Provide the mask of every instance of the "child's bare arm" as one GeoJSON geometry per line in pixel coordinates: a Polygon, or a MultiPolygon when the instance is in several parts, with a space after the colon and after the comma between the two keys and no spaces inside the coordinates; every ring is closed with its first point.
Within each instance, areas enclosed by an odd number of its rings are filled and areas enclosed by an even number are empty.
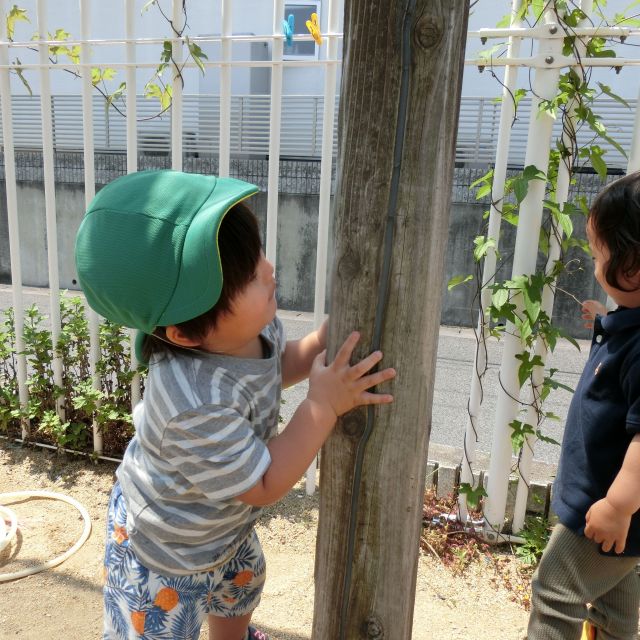
{"type": "Polygon", "coordinates": [[[282,369],[283,387],[287,387],[297,383],[309,377],[311,367],[316,356],[326,348],[327,324],[326,319],[319,329],[298,340],[293,340],[287,341],[284,353],[282,355],[282,369]]]}
{"type": "Polygon", "coordinates": [[[624,550],[631,517],[640,507],[640,433],[632,439],[627,452],[622,467],[611,486],[605,498],[595,503],[590,509],[586,516],[586,522],[585,535],[595,541],[602,544],[602,550],[606,552],[614,548],[616,553],[620,553],[624,550]]]}
{"type": "Polygon", "coordinates": [[[271,464],[259,482],[248,491],[238,496],[239,500],[250,505],[261,506],[275,502],[287,493],[304,473],[335,426],[337,417],[360,405],[390,403],[393,399],[392,395],[371,393],[367,389],[395,377],[395,371],[391,368],[371,374],[367,373],[382,359],[382,352],[376,351],[353,366],[348,363],[360,335],[354,332],[341,347],[332,363],[325,365],[326,354],[322,352],[315,358],[310,376],[310,385],[307,397],[298,408],[283,432],[269,442],[268,448],[271,456],[271,464]]]}

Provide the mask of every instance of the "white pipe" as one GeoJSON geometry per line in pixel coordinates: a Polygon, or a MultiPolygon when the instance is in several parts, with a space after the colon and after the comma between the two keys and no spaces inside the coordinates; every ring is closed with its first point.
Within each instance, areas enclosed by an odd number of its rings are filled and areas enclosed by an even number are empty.
{"type": "MultiPolygon", "coordinates": [[[[81,45],[81,60],[85,61],[86,67],[82,76],[83,136],[83,150],[85,194],[85,208],[88,208],[95,195],[95,173],[93,127],[93,107],[91,70],[90,59],[91,55],[89,46],[85,42],[81,45]]],[[[93,385],[96,390],[101,391],[100,379],[97,370],[97,363],[100,358],[99,327],[99,320],[96,312],[89,308],[88,314],[90,342],[89,361],[93,385]]],[[[89,38],[90,30],[90,0],[79,0],[79,6],[81,26],[81,36],[83,41],[89,38]]],[[[94,451],[98,454],[102,453],[103,445],[102,435],[94,418],[93,425],[93,433],[94,451]]]]}
{"type": "MultiPolygon", "coordinates": [[[[41,564],[23,569],[16,572],[0,575],[0,583],[14,580],[31,575],[56,566],[60,564],[73,554],[80,549],[91,533],[91,521],[88,511],[81,503],[67,495],[48,491],[17,491],[13,492],[0,494],[0,499],[3,503],[35,497],[58,500],[68,503],[78,510],[84,522],[83,530],[77,541],[65,552],[41,564]]],[[[0,515],[8,514],[12,522],[11,530],[8,535],[0,544],[0,550],[9,543],[17,531],[17,520],[12,510],[2,506],[0,510],[0,515]],[[12,525],[16,522],[16,527],[12,525]]]]}
{"type": "MultiPolygon", "coordinates": [[[[62,389],[63,373],[63,363],[57,348],[61,332],[59,275],[54,162],[53,127],[52,110],[53,106],[51,92],[49,70],[45,67],[40,68],[42,134],[43,138],[43,162],[46,229],[51,326],[53,379],[56,386],[62,389]]],[[[46,0],[37,0],[37,23],[38,33],[47,34],[47,26],[46,22],[47,6],[46,0]]],[[[65,417],[64,399],[62,395],[55,397],[56,413],[64,423],[65,417]]],[[[48,45],[38,45],[40,63],[45,64],[48,60],[48,45]]]]}
{"type": "MultiPolygon", "coordinates": [[[[22,292],[22,279],[19,225],[17,202],[16,173],[13,134],[13,124],[9,67],[8,41],[4,40],[5,30],[0,28],[0,105],[2,113],[3,146],[5,165],[5,183],[7,206],[11,275],[16,350],[18,391],[21,410],[26,409],[29,396],[26,382],[27,376],[24,335],[24,308],[22,292]]],[[[29,431],[29,419],[24,417],[21,421],[22,439],[27,438],[29,431]]],[[[4,0],[0,0],[0,16],[6,16],[6,8],[4,0]]]]}
{"type": "Polygon", "coordinates": [[[281,112],[283,47],[284,47],[281,24],[284,14],[284,0],[274,0],[273,27],[274,39],[272,45],[271,95],[270,106],[269,155],[267,201],[266,250],[266,258],[276,267],[277,219],[278,199],[280,145],[281,125],[281,112]],[[280,34],[281,38],[275,38],[276,34],[280,34]]]}
{"type": "MultiPolygon", "coordinates": [[[[113,61],[105,62],[83,63],[54,63],[50,62],[43,66],[58,70],[67,70],[76,73],[82,69],[103,68],[125,69],[129,66],[133,66],[137,69],[157,69],[157,63],[150,63],[140,62],[129,64],[125,62],[113,61]]],[[[241,68],[269,68],[273,67],[273,62],[268,60],[234,60],[227,62],[202,60],[202,65],[206,68],[220,67],[224,65],[241,68]]],[[[331,65],[341,65],[342,60],[336,59],[314,60],[294,59],[296,60],[283,60],[278,64],[283,67],[325,67],[331,65]]],[[[42,66],[38,63],[24,63],[19,66],[25,70],[38,69],[42,66]]],[[[180,68],[193,69],[199,68],[196,62],[181,62],[180,68]]],[[[611,66],[611,61],[616,61],[616,66],[621,59],[617,58],[599,59],[609,63],[598,64],[598,66],[611,66]]],[[[15,69],[15,65],[8,64],[4,66],[0,64],[0,68],[15,69]]],[[[628,64],[640,64],[640,60],[632,59],[628,64]]],[[[598,59],[589,58],[585,64],[589,61],[598,59]]],[[[536,66],[534,62],[527,66],[536,66]]],[[[575,66],[579,65],[576,60],[575,66]]]]}
{"type": "MultiPolygon", "coordinates": [[[[230,168],[231,90],[231,67],[227,64],[223,64],[220,68],[220,101],[219,162],[218,174],[223,177],[228,177],[230,168]]],[[[232,33],[232,0],[222,0],[222,28],[221,32],[223,37],[222,44],[222,61],[226,63],[231,62],[232,44],[230,37],[232,33]]]]}
{"type": "MultiPolygon", "coordinates": [[[[482,384],[487,364],[487,337],[485,314],[491,299],[491,290],[487,287],[495,277],[496,263],[496,251],[500,235],[501,217],[512,124],[515,113],[514,94],[516,86],[518,69],[512,66],[506,66],[504,76],[504,85],[500,113],[499,132],[493,179],[487,237],[495,239],[496,249],[490,248],[484,260],[476,335],[477,341],[468,406],[468,417],[464,439],[460,481],[473,486],[475,482],[473,468],[476,461],[476,448],[479,418],[482,400],[482,384]]],[[[523,0],[513,0],[511,11],[511,26],[516,28],[522,23],[517,16],[523,0]]],[[[507,56],[519,55],[521,39],[511,37],[508,44],[507,56]]],[[[466,495],[460,494],[458,501],[461,519],[466,522],[468,515],[466,495]]]]}
{"type": "MultiPolygon", "coordinates": [[[[494,429],[484,514],[487,526],[500,531],[504,523],[511,460],[510,423],[517,417],[520,392],[517,355],[523,352],[523,347],[512,323],[507,323],[504,340],[503,353],[500,371],[496,415],[494,429]]],[[[553,123],[554,119],[548,113],[538,111],[542,99],[550,100],[556,95],[560,70],[552,67],[554,58],[562,52],[562,40],[540,40],[540,57],[547,60],[548,69],[543,67],[536,70],[533,85],[533,94],[525,166],[533,165],[543,172],[547,173],[553,123]]],[[[520,208],[512,273],[512,277],[535,273],[538,242],[546,184],[544,180],[534,180],[529,183],[527,195],[522,202],[520,208]]],[[[550,30],[558,28],[553,21],[553,12],[545,11],[545,23],[550,30]]],[[[522,310],[522,302],[516,296],[512,301],[522,310]]]]}
{"type": "Polygon", "coordinates": [[[627,173],[631,173],[640,170],[640,91],[637,104],[635,115],[633,132],[628,162],[627,173]]]}
{"type": "MultiPolygon", "coordinates": [[[[29,48],[39,44],[71,46],[85,44],[92,46],[108,45],[125,45],[129,42],[142,45],[153,45],[162,44],[167,41],[186,43],[186,36],[180,37],[172,35],[168,37],[152,38],[127,38],[83,39],[53,40],[49,39],[33,40],[12,43],[10,47],[23,48],[29,48]]],[[[282,30],[276,33],[266,34],[236,35],[232,36],[233,41],[246,42],[267,42],[282,38],[282,30]]],[[[216,43],[221,42],[226,38],[221,35],[206,35],[202,36],[189,36],[189,41],[201,43],[216,43]]],[[[311,35],[301,33],[296,35],[296,41],[305,41],[310,42],[314,41],[311,35]]],[[[343,33],[327,33],[323,32],[322,36],[342,38],[343,33]]],[[[628,30],[629,35],[640,35],[640,30],[628,30]]],[[[152,63],[152,67],[157,67],[157,63],[152,63]]]]}
{"type": "MultiPolygon", "coordinates": [[[[558,55],[553,63],[546,65],[541,57],[520,58],[516,57],[512,58],[503,57],[499,58],[494,58],[489,61],[485,59],[467,59],[463,62],[466,66],[487,67],[517,66],[536,69],[544,65],[549,68],[576,67],[635,67],[640,66],[640,58],[607,57],[579,59],[558,55]]],[[[74,64],[64,63],[48,63],[46,66],[52,69],[71,71],[75,73],[83,69],[102,68],[126,69],[130,65],[126,62],[110,61],[109,62],[81,63],[74,64]]],[[[269,68],[273,67],[273,61],[265,60],[233,60],[229,62],[203,60],[202,65],[206,68],[213,68],[225,65],[242,68],[269,68]]],[[[325,67],[331,65],[342,65],[342,59],[326,59],[324,60],[283,60],[278,63],[279,67],[325,67]]],[[[157,63],[136,62],[134,66],[138,69],[157,69],[157,63]]],[[[21,68],[25,70],[38,69],[43,65],[36,63],[21,63],[21,68]]],[[[194,62],[183,62],[179,67],[187,69],[196,69],[200,67],[194,62]]],[[[6,64],[0,64],[0,69],[14,70],[16,65],[6,64]]]]}
{"type": "MultiPolygon", "coordinates": [[[[523,446],[518,466],[519,478],[516,494],[512,528],[513,533],[518,533],[524,528],[532,465],[537,435],[528,435],[523,446]]],[[[540,423],[536,407],[539,406],[545,371],[544,365],[548,354],[547,344],[538,337],[533,354],[544,364],[533,368],[529,395],[531,403],[527,409],[525,423],[536,426],[540,423]]],[[[556,188],[556,203],[561,212],[568,199],[571,175],[570,167],[573,165],[574,155],[571,153],[560,160],[556,188]]],[[[550,235],[548,257],[544,273],[550,274],[561,255],[562,227],[556,223],[552,223],[552,231],[550,235]]],[[[552,316],[555,294],[551,287],[546,286],[543,292],[541,308],[548,316],[552,316]]],[[[576,129],[575,110],[578,104],[575,99],[567,108],[567,125],[574,133],[576,129]]],[[[593,0],[582,0],[581,9],[586,16],[580,24],[589,24],[593,6],[593,0]]],[[[571,152],[575,150],[571,136],[564,127],[562,137],[562,145],[571,152]]],[[[577,40],[575,45],[580,56],[586,55],[586,46],[583,40],[577,40]]]]}
{"type": "MultiPolygon", "coordinates": [[[[183,86],[181,76],[184,72],[183,61],[182,40],[177,40],[172,42],[172,55],[174,66],[172,65],[173,74],[172,85],[171,116],[171,147],[172,169],[181,171],[183,166],[182,114],[183,108],[183,86]]],[[[181,0],[172,0],[172,21],[174,31],[181,32],[185,27],[185,18],[181,0]]]]}
{"type": "MultiPolygon", "coordinates": [[[[137,133],[137,122],[136,71],[133,65],[126,68],[126,121],[127,173],[137,172],[138,166],[137,133]]],[[[125,48],[126,62],[130,64],[135,65],[136,56],[135,33],[135,0],[124,0],[125,26],[125,32],[127,43],[125,48]]],[[[141,397],[141,378],[139,373],[135,373],[131,382],[131,408],[135,407],[141,397]]],[[[135,331],[130,330],[129,335],[131,370],[137,372],[138,362],[135,352],[135,331]]]]}
{"type": "MultiPolygon", "coordinates": [[[[323,125],[319,203],[315,281],[314,316],[314,328],[319,328],[325,317],[328,242],[330,214],[331,178],[332,172],[337,68],[333,66],[328,66],[325,71],[323,125]]],[[[315,492],[317,459],[315,459],[306,472],[306,489],[308,496],[315,492]]],[[[336,31],[338,23],[338,13],[336,0],[329,0],[328,7],[328,31],[336,31]]],[[[337,56],[337,38],[329,37],[327,44],[327,56],[331,58],[337,56]]]]}

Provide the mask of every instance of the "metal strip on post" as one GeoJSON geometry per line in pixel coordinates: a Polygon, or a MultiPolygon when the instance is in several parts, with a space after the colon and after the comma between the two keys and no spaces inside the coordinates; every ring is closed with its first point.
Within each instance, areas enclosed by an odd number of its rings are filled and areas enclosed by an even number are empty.
{"type": "MultiPolygon", "coordinates": [[[[63,375],[62,359],[57,349],[61,331],[60,296],[58,257],[57,225],[54,162],[53,125],[52,111],[53,107],[50,84],[50,71],[47,67],[49,49],[47,44],[38,43],[39,60],[42,66],[39,73],[41,89],[40,94],[43,147],[43,165],[46,229],[51,330],[53,379],[55,386],[62,389],[63,375]]],[[[37,27],[40,40],[47,36],[46,16],[47,12],[47,0],[37,0],[37,27]]],[[[64,397],[59,395],[55,399],[56,413],[64,423],[65,418],[64,397]]]]}
{"type": "MultiPolygon", "coordinates": [[[[500,111],[499,132],[494,169],[487,237],[495,239],[496,247],[489,249],[484,260],[476,337],[477,342],[468,405],[468,417],[463,444],[463,457],[460,482],[473,486],[475,482],[473,467],[476,461],[476,445],[478,438],[478,423],[482,400],[482,382],[487,364],[486,342],[487,338],[485,312],[489,306],[491,298],[490,283],[494,280],[496,268],[496,255],[499,239],[502,215],[501,209],[503,201],[512,125],[515,114],[514,91],[516,87],[518,68],[514,66],[505,66],[502,98],[500,111]]],[[[523,0],[513,0],[511,11],[511,28],[520,28],[522,20],[517,17],[523,0]]],[[[520,55],[521,38],[510,36],[507,51],[508,58],[520,55]]],[[[468,514],[466,495],[460,493],[458,501],[461,520],[466,522],[468,514]]]]}
{"type": "MultiPolygon", "coordinates": [[[[81,70],[83,121],[83,151],[85,198],[85,205],[87,209],[95,195],[95,173],[93,123],[93,100],[92,93],[93,89],[90,66],[85,66],[81,70]]],[[[93,385],[96,390],[101,391],[100,379],[97,370],[97,363],[100,358],[99,325],[100,323],[98,315],[93,310],[88,308],[88,313],[90,340],[89,362],[93,385]]],[[[81,59],[83,63],[88,64],[91,57],[88,41],[90,34],[90,11],[89,6],[90,0],[79,0],[79,6],[81,26],[81,59]]],[[[103,437],[94,418],[93,425],[93,440],[94,452],[101,454],[103,449],[103,437]]]]}
{"type": "Polygon", "coordinates": [[[282,66],[284,45],[281,24],[284,14],[284,0],[274,0],[272,55],[270,115],[269,140],[269,151],[266,240],[266,256],[276,269],[277,233],[277,219],[279,180],[279,165],[281,124],[282,80],[283,70],[282,66]]]}
{"type": "MultiPolygon", "coordinates": [[[[524,528],[530,484],[531,470],[534,454],[534,449],[537,439],[536,435],[528,435],[523,445],[518,465],[519,477],[514,508],[512,531],[515,535],[524,528]]],[[[533,368],[529,390],[531,403],[528,407],[525,420],[526,424],[538,425],[538,417],[534,404],[538,405],[545,375],[545,364],[548,353],[548,349],[544,340],[538,338],[535,345],[534,355],[544,364],[533,368]]],[[[574,150],[566,125],[563,129],[562,140],[565,149],[569,149],[572,152],[562,157],[559,165],[556,192],[556,203],[561,211],[568,199],[571,175],[570,167],[574,164],[574,150]]],[[[545,271],[548,275],[553,269],[561,256],[562,228],[556,224],[555,232],[551,234],[545,271]]],[[[542,294],[541,310],[551,318],[555,297],[555,293],[552,287],[546,286],[542,294]]],[[[586,17],[579,23],[578,28],[590,25],[593,0],[582,0],[581,9],[586,17]]],[[[575,99],[567,108],[567,122],[570,132],[576,132],[575,110],[579,104],[575,99]]],[[[580,38],[576,43],[580,59],[586,55],[586,46],[580,38]]]]}
{"type": "MultiPolygon", "coordinates": [[[[14,313],[15,347],[17,366],[17,380],[19,399],[21,409],[26,409],[28,402],[27,371],[24,336],[24,307],[22,291],[22,277],[17,199],[16,174],[13,132],[13,119],[11,99],[11,88],[9,70],[9,43],[4,38],[5,32],[3,28],[0,32],[0,106],[2,114],[2,125],[4,158],[10,258],[13,312],[14,313]]],[[[22,439],[28,438],[29,426],[28,418],[22,418],[21,423],[22,439]]],[[[6,8],[4,0],[0,0],[0,16],[6,16],[6,8]]]]}
{"type": "Polygon", "coordinates": [[[220,68],[219,123],[219,157],[218,174],[223,177],[228,177],[230,169],[230,140],[231,118],[231,68],[228,64],[232,57],[232,43],[231,39],[232,33],[232,0],[222,0],[222,27],[221,31],[222,39],[222,64],[220,68]]]}
{"type": "MultiPolygon", "coordinates": [[[[509,426],[517,415],[520,392],[517,355],[523,352],[521,341],[515,334],[515,327],[507,322],[500,370],[495,424],[494,425],[487,493],[484,511],[486,538],[495,541],[504,523],[512,453],[509,426]]],[[[557,38],[541,39],[539,53],[546,67],[537,68],[535,73],[525,166],[533,165],[543,172],[547,171],[554,119],[547,113],[539,112],[539,106],[542,100],[550,100],[556,95],[560,68],[554,65],[556,57],[562,54],[562,40],[557,38]]],[[[530,182],[527,195],[521,203],[517,231],[512,277],[533,274],[535,270],[538,245],[530,240],[539,236],[546,182],[541,180],[530,182]]],[[[550,34],[556,33],[558,28],[552,11],[546,10],[544,16],[544,23],[550,34]]],[[[514,299],[521,309],[521,300],[514,299]]]]}
{"type": "MultiPolygon", "coordinates": [[[[183,61],[182,40],[176,41],[172,42],[172,55],[174,72],[172,86],[171,115],[171,147],[172,169],[181,171],[183,167],[182,115],[183,109],[183,77],[184,69],[182,65],[183,61]]],[[[185,24],[185,19],[182,0],[173,0],[172,7],[172,38],[178,38],[178,34],[182,34],[185,24]]]]}
{"type": "MultiPolygon", "coordinates": [[[[315,283],[314,314],[314,328],[318,329],[324,320],[325,314],[328,242],[329,230],[331,195],[331,179],[332,175],[335,109],[337,65],[329,62],[325,68],[324,100],[319,205],[315,283]]],[[[329,0],[328,7],[328,33],[336,34],[338,30],[338,13],[336,0],[329,0]]],[[[308,496],[315,492],[317,457],[307,470],[306,479],[306,489],[308,496]]],[[[336,35],[329,35],[327,47],[327,59],[332,60],[336,59],[338,44],[336,35]]]]}
{"type": "MultiPolygon", "coordinates": [[[[137,172],[138,166],[137,133],[137,89],[135,64],[136,60],[135,29],[135,0],[124,0],[125,26],[126,43],[125,47],[126,71],[126,139],[127,161],[127,173],[137,172]]],[[[131,382],[131,404],[133,408],[141,400],[141,378],[139,373],[135,373],[131,382]]],[[[129,330],[131,370],[136,372],[139,365],[135,351],[135,330],[129,330]]]]}

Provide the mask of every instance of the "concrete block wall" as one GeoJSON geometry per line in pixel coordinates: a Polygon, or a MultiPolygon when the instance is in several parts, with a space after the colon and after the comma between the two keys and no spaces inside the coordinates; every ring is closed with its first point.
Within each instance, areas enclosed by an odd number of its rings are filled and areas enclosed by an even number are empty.
{"type": "MultiPolygon", "coordinates": [[[[313,311],[318,207],[319,162],[283,161],[281,165],[280,190],[278,209],[278,239],[276,273],[280,308],[289,310],[313,311]]],[[[482,215],[489,206],[487,200],[477,202],[470,185],[485,169],[456,168],[454,178],[453,199],[446,257],[441,324],[456,326],[475,326],[477,322],[477,283],[481,276],[473,259],[473,237],[484,234],[487,221],[482,215]],[[447,283],[452,276],[471,273],[476,280],[448,291],[447,283]]],[[[46,228],[41,154],[34,152],[17,153],[18,199],[23,285],[44,287],[48,284],[46,228]]],[[[82,156],[77,153],[61,153],[56,156],[56,173],[57,237],[61,288],[77,289],[73,257],[74,237],[84,213],[84,198],[82,156]]],[[[588,332],[583,328],[577,310],[578,300],[593,298],[605,300],[592,275],[590,261],[575,248],[566,257],[572,261],[570,272],[560,278],[553,320],[575,338],[586,338],[588,332]]],[[[2,158],[0,153],[0,282],[9,283],[11,276],[5,189],[2,158]]],[[[96,189],[126,172],[126,158],[121,154],[97,154],[96,159],[96,189]]],[[[236,160],[232,165],[232,175],[266,188],[268,164],[266,160],[236,160]]],[[[511,251],[515,238],[515,227],[502,222],[500,278],[508,278],[511,272],[511,251]]],[[[211,173],[217,172],[216,159],[187,157],[184,170],[211,173]]],[[[266,225],[267,194],[263,191],[253,198],[253,206],[264,230],[266,225]]],[[[597,177],[587,176],[574,189],[581,190],[590,198],[602,187],[597,177]]],[[[169,158],[140,156],[140,169],[169,167],[169,158]]],[[[584,220],[577,220],[575,235],[584,238],[584,220]]],[[[329,243],[329,281],[332,261],[329,243]]]]}

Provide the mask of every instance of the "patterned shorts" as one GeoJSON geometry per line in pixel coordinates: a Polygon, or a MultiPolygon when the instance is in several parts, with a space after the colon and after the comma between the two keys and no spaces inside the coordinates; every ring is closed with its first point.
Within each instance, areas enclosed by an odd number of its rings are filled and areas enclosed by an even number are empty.
{"type": "Polygon", "coordinates": [[[119,484],[112,491],[108,512],[105,560],[104,611],[104,640],[131,640],[143,638],[147,640],[197,640],[203,622],[208,614],[224,617],[237,617],[253,611],[259,603],[266,574],[265,559],[255,530],[243,541],[234,557],[225,564],[208,571],[186,576],[172,577],[159,574],[142,565],[129,545],[126,529],[126,511],[119,484]]]}

